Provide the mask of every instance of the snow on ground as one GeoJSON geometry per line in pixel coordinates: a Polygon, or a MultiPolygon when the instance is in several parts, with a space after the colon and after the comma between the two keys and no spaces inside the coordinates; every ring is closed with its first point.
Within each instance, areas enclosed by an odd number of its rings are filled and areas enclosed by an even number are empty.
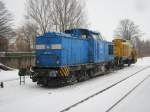
{"type": "MultiPolygon", "coordinates": [[[[150,72],[150,68],[148,69],[147,69],[128,79],[121,83],[117,85],[112,88],[111,88],[103,93],[98,95],[93,98],[92,98],[86,102],[81,104],[74,108],[69,111],[70,112],[79,112],[81,110],[84,112],[84,111],[89,112],[106,112],[107,110],[108,109],[114,104],[131,90],[146,77],[148,76],[150,72]]],[[[120,111],[114,111],[117,112],[146,112],[144,111],[127,111],[124,110],[120,111]]],[[[135,98],[138,97],[137,95],[135,98]]],[[[146,111],[149,112],[150,110],[146,111]]]]}
{"type": "Polygon", "coordinates": [[[150,95],[150,78],[147,80],[132,93],[124,100],[119,104],[118,105],[117,107],[112,110],[112,112],[150,112],[150,97],[149,99],[150,95]]]}
{"type": "Polygon", "coordinates": [[[0,71],[0,82],[11,80],[18,79],[19,78],[18,74],[18,70],[7,71],[1,70],[0,71]]]}
{"type": "MultiPolygon", "coordinates": [[[[116,71],[112,73],[102,76],[80,83],[70,86],[59,88],[47,88],[41,87],[32,82],[28,77],[26,80],[26,84],[24,85],[19,85],[19,80],[10,81],[4,82],[4,88],[0,88],[0,112],[14,112],[18,111],[25,112],[58,112],[75,103],[91,95],[92,94],[97,92],[122,79],[128,76],[149,65],[150,65],[150,58],[146,57],[148,58],[139,59],[137,63],[136,64],[129,67],[125,67],[124,69],[116,71]]],[[[111,89],[107,91],[99,96],[99,95],[85,102],[70,110],[68,111],[81,112],[85,111],[94,112],[101,112],[105,111],[107,107],[108,107],[117,100],[126,92],[134,86],[147,75],[148,72],[150,72],[150,69],[146,69],[148,70],[144,71],[140,74],[138,74],[138,77],[133,77],[136,79],[132,79],[119,85],[118,86],[111,90],[111,89]]],[[[6,71],[8,72],[1,71],[0,74],[0,80],[9,80],[14,78],[18,78],[18,71],[6,71]],[[3,77],[6,76],[5,78],[3,77]]],[[[116,112],[120,112],[118,110],[119,109],[121,108],[116,108],[116,112]]],[[[124,108],[124,105],[118,105],[122,108],[124,108]]],[[[126,106],[128,109],[127,105],[126,106]]],[[[135,111],[130,111],[133,112],[135,111]]]]}
{"type": "Polygon", "coordinates": [[[134,65],[139,66],[144,65],[142,66],[150,65],[150,57],[146,57],[142,58],[139,58],[136,64],[134,65]]]}

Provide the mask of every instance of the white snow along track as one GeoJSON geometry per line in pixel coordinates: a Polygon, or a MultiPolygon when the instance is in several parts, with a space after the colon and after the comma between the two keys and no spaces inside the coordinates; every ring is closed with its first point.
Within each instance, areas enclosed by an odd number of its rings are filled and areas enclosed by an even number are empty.
{"type": "MultiPolygon", "coordinates": [[[[59,112],[76,103],[81,101],[82,100],[107,87],[121,80],[150,65],[150,58],[145,58],[142,60],[140,59],[136,64],[114,72],[109,74],[92,79],[84,82],[69,86],[61,88],[44,88],[37,85],[27,78],[26,80],[26,84],[20,86],[19,84],[19,80],[9,81],[5,82],[5,86],[4,88],[0,88],[0,112],[15,112],[19,111],[24,112],[59,112]]],[[[110,108],[124,96],[130,91],[138,84],[149,75],[150,71],[150,68],[145,69],[145,70],[122,82],[102,93],[93,97],[86,101],[67,111],[70,112],[104,112],[108,110],[110,108]]],[[[118,112],[138,112],[134,107],[134,109],[127,109],[129,105],[125,102],[129,101],[130,105],[132,104],[132,100],[134,100],[134,102],[137,102],[138,96],[132,95],[130,95],[136,92],[146,81],[150,86],[150,80],[148,79],[138,87],[122,101],[109,111],[118,112]],[[132,111],[132,110],[136,110],[137,111],[132,111]],[[124,104],[126,105],[124,108],[124,104]],[[133,96],[135,97],[130,97],[133,96]]],[[[1,80],[8,79],[3,76],[7,76],[12,75],[11,77],[14,78],[18,78],[17,74],[18,72],[15,73],[11,72],[0,72],[0,80],[3,79],[1,80]],[[12,76],[16,76],[17,77],[12,77],[12,76]]],[[[150,104],[150,100],[148,98],[148,93],[147,96],[143,101],[147,100],[147,103],[150,104]]],[[[150,108],[146,107],[147,111],[144,110],[144,112],[150,112],[150,108]]],[[[140,107],[140,103],[134,103],[137,104],[135,108],[140,107]]],[[[143,109],[146,104],[143,103],[143,109]]],[[[137,92],[136,95],[140,95],[137,92]]],[[[145,87],[143,91],[147,90],[145,89],[145,87]]],[[[143,110],[138,109],[140,110],[139,112],[143,110]]],[[[150,90],[149,93],[150,95],[150,90]]]]}

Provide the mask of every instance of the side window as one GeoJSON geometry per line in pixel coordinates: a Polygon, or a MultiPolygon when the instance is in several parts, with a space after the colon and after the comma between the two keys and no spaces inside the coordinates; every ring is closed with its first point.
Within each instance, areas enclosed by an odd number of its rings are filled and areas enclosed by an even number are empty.
{"type": "Polygon", "coordinates": [[[92,34],[92,37],[96,40],[100,39],[99,38],[98,35],[94,34],[92,34]]]}
{"type": "Polygon", "coordinates": [[[103,40],[101,35],[99,34],[92,34],[92,37],[96,40],[103,40]]]}
{"type": "Polygon", "coordinates": [[[85,39],[88,37],[87,35],[83,34],[82,33],[82,38],[85,39]]]}
{"type": "Polygon", "coordinates": [[[108,49],[109,51],[108,50],[109,55],[113,55],[113,45],[108,45],[108,49]]]}
{"type": "Polygon", "coordinates": [[[99,34],[99,39],[102,40],[103,40],[103,36],[102,38],[101,34],[99,34]]]}
{"type": "Polygon", "coordinates": [[[70,30],[66,30],[65,33],[70,34],[74,33],[70,30]]]}
{"type": "Polygon", "coordinates": [[[86,39],[89,37],[89,32],[85,30],[86,31],[82,30],[84,31],[81,31],[81,38],[86,39]]]}

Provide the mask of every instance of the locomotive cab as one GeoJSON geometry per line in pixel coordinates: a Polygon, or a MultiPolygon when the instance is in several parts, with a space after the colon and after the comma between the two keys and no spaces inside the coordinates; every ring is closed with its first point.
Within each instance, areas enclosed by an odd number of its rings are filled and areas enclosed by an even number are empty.
{"type": "Polygon", "coordinates": [[[85,39],[90,39],[103,40],[103,39],[100,33],[96,32],[93,32],[86,29],[73,29],[69,30],[66,30],[65,33],[68,34],[69,34],[78,38],[85,39]]]}
{"type": "Polygon", "coordinates": [[[118,38],[117,38],[113,40],[114,46],[115,61],[116,65],[121,67],[125,65],[123,64],[128,64],[128,66],[131,65],[131,64],[136,62],[137,58],[136,50],[135,49],[129,40],[125,40],[120,37],[118,38]]]}

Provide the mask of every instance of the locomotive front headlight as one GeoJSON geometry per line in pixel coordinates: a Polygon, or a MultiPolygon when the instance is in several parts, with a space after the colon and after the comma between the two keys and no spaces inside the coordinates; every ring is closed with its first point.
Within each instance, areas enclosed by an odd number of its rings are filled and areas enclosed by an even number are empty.
{"type": "Polygon", "coordinates": [[[52,44],[51,47],[51,49],[62,49],[62,45],[60,44],[52,44]]]}
{"type": "Polygon", "coordinates": [[[36,47],[37,50],[45,49],[47,47],[43,44],[37,44],[36,47]]]}

